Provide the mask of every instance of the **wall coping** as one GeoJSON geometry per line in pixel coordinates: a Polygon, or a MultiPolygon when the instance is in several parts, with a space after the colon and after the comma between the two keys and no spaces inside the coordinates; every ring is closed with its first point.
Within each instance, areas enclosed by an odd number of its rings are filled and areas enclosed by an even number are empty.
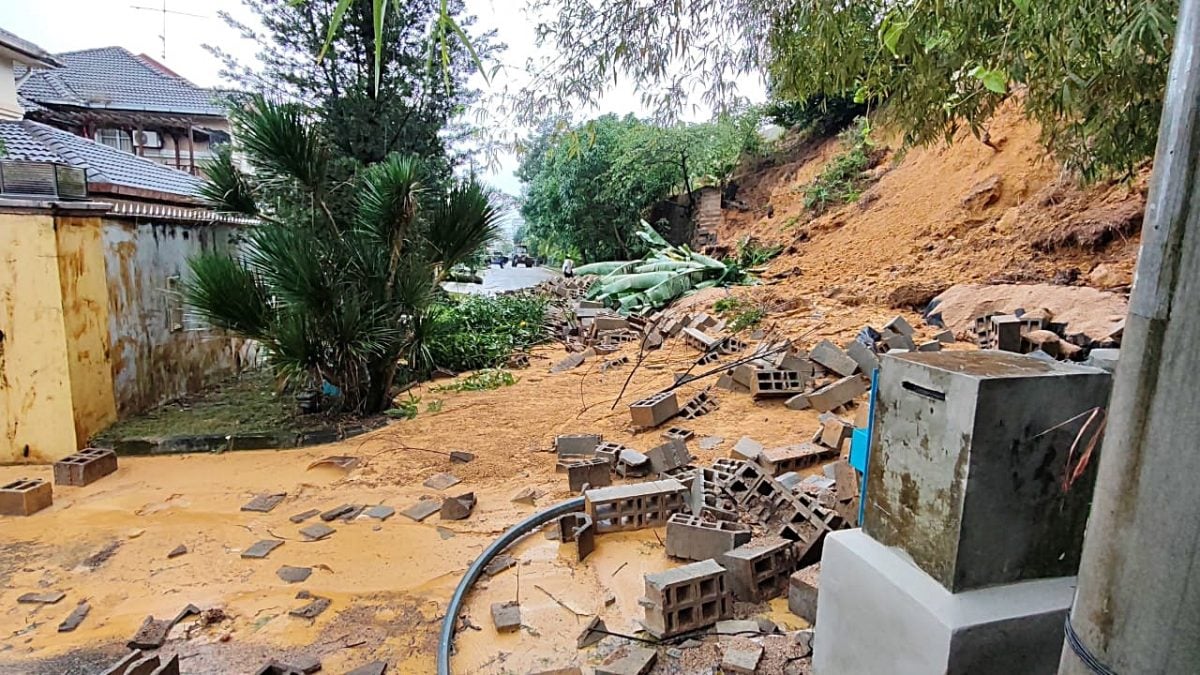
{"type": "Polygon", "coordinates": [[[113,208],[111,204],[98,201],[66,201],[53,199],[23,198],[6,196],[0,198],[0,213],[17,214],[26,214],[33,213],[60,216],[101,216],[107,213],[113,208]]]}

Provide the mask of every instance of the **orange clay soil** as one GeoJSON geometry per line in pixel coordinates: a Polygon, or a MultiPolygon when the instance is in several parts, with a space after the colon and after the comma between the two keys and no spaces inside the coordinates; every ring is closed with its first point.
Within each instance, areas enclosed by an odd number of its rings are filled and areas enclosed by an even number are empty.
{"type": "MultiPolygon", "coordinates": [[[[329,672],[341,672],[375,659],[386,659],[398,673],[429,673],[433,668],[437,633],[448,600],[463,571],[496,536],[536,508],[512,503],[509,498],[526,485],[544,490],[538,508],[569,498],[565,475],[554,473],[555,455],[543,452],[558,433],[593,432],[644,451],[661,443],[660,430],[634,433],[626,404],[672,383],[672,371],[686,369],[697,353],[673,339],[639,368],[621,405],[609,410],[633,364],[601,372],[595,358],[572,372],[549,375],[549,364],[563,356],[560,348],[541,348],[516,385],[487,392],[447,393],[418,390],[424,401],[443,400],[443,408],[348,441],[309,449],[121,458],[118,472],[84,488],[56,487],[53,506],[28,518],[0,518],[0,673],[89,673],[118,656],[147,615],[168,619],[190,603],[204,609],[219,607],[231,618],[204,628],[191,619],[179,624],[162,653],[181,653],[185,673],[251,673],[268,659],[306,653],[320,656],[329,672]],[[353,523],[331,522],[337,532],[321,542],[304,542],[288,516],[312,509],[329,509],[344,503],[385,504],[402,509],[424,497],[438,498],[470,491],[480,500],[469,520],[442,523],[436,514],[419,525],[398,514],[383,523],[362,517],[353,523]],[[334,601],[315,621],[292,617],[287,612],[306,603],[294,597],[301,589],[334,601]],[[286,500],[268,514],[239,511],[255,494],[287,492],[286,500]],[[57,625],[84,598],[92,612],[73,633],[57,633],[57,625]],[[263,560],[242,559],[239,553],[258,540],[275,538],[286,542],[263,560]],[[60,589],[67,597],[53,606],[17,604],[20,594],[60,589]],[[356,455],[363,463],[351,471],[307,465],[329,455],[356,455]],[[275,575],[282,564],[315,568],[307,582],[289,585],[275,575]],[[442,493],[422,486],[426,477],[448,470],[464,481],[442,493]],[[471,464],[451,464],[448,457],[416,449],[471,451],[478,456],[471,464]],[[84,561],[115,541],[120,547],[94,568],[84,561]],[[170,560],[166,554],[182,543],[190,552],[170,560]]],[[[534,535],[515,549],[523,564],[481,584],[467,606],[470,627],[463,631],[454,665],[458,672],[526,672],[539,664],[599,657],[594,649],[576,654],[574,640],[586,619],[574,615],[601,613],[614,631],[630,632],[644,573],[670,566],[658,543],[661,531],[599,536],[597,552],[581,566],[558,554],[558,544],[534,535]],[[498,637],[491,627],[489,603],[515,598],[519,583],[525,630],[498,637]],[[603,604],[606,590],[617,597],[611,607],[603,604]]],[[[807,438],[817,427],[816,413],[788,411],[779,400],[755,403],[747,394],[720,391],[720,410],[682,424],[698,434],[726,439],[708,452],[688,444],[702,464],[722,455],[744,434],[771,447],[807,438]]],[[[29,476],[51,480],[50,466],[0,466],[0,481],[29,476]]],[[[780,320],[780,331],[799,335],[817,322],[805,316],[780,320]]],[[[786,604],[776,602],[768,615],[786,625],[786,604]]]]}

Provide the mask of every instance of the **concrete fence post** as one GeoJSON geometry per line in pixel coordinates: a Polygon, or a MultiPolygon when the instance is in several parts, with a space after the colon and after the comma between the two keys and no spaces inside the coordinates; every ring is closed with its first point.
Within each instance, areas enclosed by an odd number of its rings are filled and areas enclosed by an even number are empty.
{"type": "Polygon", "coordinates": [[[1195,673],[1200,666],[1200,382],[1200,142],[1200,0],[1182,0],[1136,274],[1111,404],[1109,424],[1100,458],[1099,473],[1081,561],[1078,586],[1059,670],[1063,675],[1159,673],[1195,673]]]}

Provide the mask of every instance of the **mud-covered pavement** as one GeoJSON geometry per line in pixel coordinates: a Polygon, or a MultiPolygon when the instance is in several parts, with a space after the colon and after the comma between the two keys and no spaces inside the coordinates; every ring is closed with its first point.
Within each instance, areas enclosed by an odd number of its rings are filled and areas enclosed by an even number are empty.
{"type": "MultiPolygon", "coordinates": [[[[526,515],[570,496],[548,450],[556,433],[593,432],[644,451],[662,442],[658,430],[633,434],[626,404],[668,385],[697,355],[677,339],[647,357],[615,411],[609,409],[632,364],[602,372],[596,358],[572,371],[550,376],[548,367],[564,353],[554,346],[540,349],[516,385],[493,391],[464,393],[415,392],[423,401],[420,416],[341,443],[298,450],[123,458],[118,472],[84,488],[56,488],[54,506],[31,517],[0,519],[0,673],[90,673],[121,653],[147,615],[169,619],[190,603],[202,609],[220,608],[228,618],[206,626],[191,618],[177,625],[161,654],[180,653],[183,673],[252,673],[269,659],[301,654],[319,656],[327,672],[342,672],[379,658],[388,662],[393,673],[432,673],[437,635],[448,600],[463,571],[497,535],[526,515]],[[474,491],[479,503],[468,520],[441,523],[437,514],[418,524],[398,514],[383,522],[363,517],[349,523],[331,522],[337,533],[319,542],[304,542],[291,515],[346,503],[406,507],[423,497],[438,497],[474,491]],[[307,602],[295,597],[301,590],[333,600],[329,609],[311,621],[287,614],[307,602]],[[255,494],[287,492],[285,500],[269,514],[239,511],[255,494]],[[17,604],[17,597],[29,591],[63,590],[67,596],[55,605],[17,604]],[[76,631],[59,634],[56,626],[85,598],[92,610],[76,631]],[[261,538],[286,541],[264,560],[242,559],[239,554],[261,538]],[[431,474],[450,471],[463,482],[441,493],[421,485],[431,474]],[[290,585],[275,575],[282,565],[314,568],[307,581],[290,585]],[[361,463],[351,470],[309,464],[328,455],[356,455],[361,463]],[[526,485],[546,491],[535,506],[515,504],[509,498],[526,485]],[[469,464],[452,464],[445,453],[458,448],[478,455],[469,464]],[[189,553],[170,560],[166,555],[182,543],[189,553]],[[442,400],[441,412],[427,413],[425,403],[442,400]]],[[[557,665],[597,663],[612,645],[577,651],[574,640],[591,615],[601,614],[613,632],[633,632],[645,572],[672,566],[658,542],[662,530],[597,536],[597,551],[582,565],[538,533],[510,550],[520,564],[478,584],[468,603],[453,662],[455,672],[489,673],[524,672],[557,665]],[[489,604],[519,597],[524,628],[499,637],[490,625],[489,604]]],[[[688,445],[701,464],[723,455],[744,434],[772,447],[806,439],[817,426],[816,412],[787,410],[779,400],[755,402],[746,394],[718,391],[719,410],[684,424],[702,437],[718,436],[725,440],[711,451],[688,445]]],[[[773,316],[780,334],[798,336],[817,326],[803,344],[850,332],[864,319],[826,315],[805,306],[773,316]]],[[[757,610],[787,627],[800,627],[782,599],[757,610]]],[[[0,467],[0,479],[52,476],[48,467],[0,467]]],[[[664,658],[654,672],[679,672],[664,658]]]]}

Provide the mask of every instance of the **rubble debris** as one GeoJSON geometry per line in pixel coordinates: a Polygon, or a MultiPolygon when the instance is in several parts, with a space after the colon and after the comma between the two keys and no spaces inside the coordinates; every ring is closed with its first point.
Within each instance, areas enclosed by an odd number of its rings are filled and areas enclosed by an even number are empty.
{"type": "Polygon", "coordinates": [[[127,644],[128,648],[135,650],[151,650],[160,648],[165,642],[170,631],[176,624],[191,613],[196,613],[200,611],[193,605],[189,605],[173,619],[158,620],[148,615],[134,636],[127,644]]]}
{"type": "Polygon", "coordinates": [[[320,514],[320,519],[325,522],[329,522],[343,517],[355,511],[358,507],[353,504],[343,504],[326,511],[320,514]]]}
{"type": "Polygon", "coordinates": [[[765,448],[762,444],[746,436],[739,439],[731,450],[730,457],[747,461],[756,461],[765,448]]]}
{"type": "Polygon", "coordinates": [[[854,360],[863,374],[869,376],[879,367],[879,359],[874,349],[868,346],[858,339],[849,342],[846,347],[846,353],[850,358],[854,360]]]}
{"type": "Polygon", "coordinates": [[[385,661],[374,661],[347,672],[346,675],[385,675],[388,665],[385,661]]]}
{"type": "Polygon", "coordinates": [[[319,541],[329,536],[335,532],[335,529],[323,523],[315,523],[300,529],[299,533],[304,537],[306,541],[319,541]]]}
{"type": "Polygon", "coordinates": [[[283,565],[276,572],[277,576],[282,580],[288,583],[300,583],[307,580],[312,575],[312,568],[308,567],[298,567],[287,565],[283,565]]]}
{"type": "Polygon", "coordinates": [[[796,472],[816,464],[825,459],[838,456],[836,450],[811,443],[801,443],[792,445],[763,450],[758,456],[756,461],[770,474],[774,476],[790,472],[796,472]]]}
{"type": "Polygon", "coordinates": [[[868,391],[869,387],[861,376],[855,375],[842,378],[807,395],[810,406],[820,412],[829,412],[852,401],[868,391]]]}
{"type": "Polygon", "coordinates": [[[564,544],[575,543],[577,552],[577,561],[582,562],[595,548],[595,529],[593,519],[586,513],[577,512],[563,515],[558,519],[559,541],[564,544]]]}
{"type": "Polygon", "coordinates": [[[534,505],[537,499],[545,493],[537,488],[529,487],[524,487],[511,497],[510,501],[517,503],[529,505],[534,505]]]}
{"type": "Polygon", "coordinates": [[[754,644],[740,644],[736,645],[728,645],[724,649],[720,666],[723,672],[752,674],[756,672],[764,651],[762,646],[754,644]]]}
{"type": "Polygon", "coordinates": [[[785,370],[770,368],[752,370],[749,388],[752,397],[756,399],[775,397],[790,397],[796,394],[804,392],[808,381],[799,371],[785,370]]]}
{"type": "Polygon", "coordinates": [[[956,340],[954,332],[950,330],[944,330],[937,333],[933,336],[933,339],[944,344],[948,344],[955,343],[956,340]]]}
{"type": "Polygon", "coordinates": [[[82,566],[92,570],[97,569],[110,559],[122,545],[122,541],[115,540],[110,542],[82,562],[82,566]]]}
{"type": "Polygon", "coordinates": [[[592,646],[600,642],[606,635],[608,629],[603,619],[598,616],[594,616],[577,638],[577,649],[584,649],[592,646]]]}
{"type": "Polygon", "coordinates": [[[462,481],[452,474],[444,472],[432,475],[422,483],[425,487],[436,490],[445,490],[458,484],[462,481]]]}
{"type": "Polygon", "coordinates": [[[363,513],[367,507],[364,505],[352,505],[351,509],[340,516],[339,519],[345,522],[350,522],[354,520],[363,513]]]}
{"type": "Polygon", "coordinates": [[[52,488],[50,484],[41,479],[27,479],[23,478],[0,486],[0,515],[28,516],[50,506],[53,501],[52,488]]]}
{"type": "Polygon", "coordinates": [[[584,493],[586,510],[594,522],[598,533],[664,526],[672,513],[684,510],[686,489],[678,480],[664,479],[657,481],[633,485],[617,486],[589,490],[584,493]]]}
{"type": "Polygon", "coordinates": [[[269,540],[260,540],[241,553],[241,558],[256,559],[261,559],[265,558],[274,550],[285,543],[280,540],[267,539],[269,540]]]}
{"type": "Polygon", "coordinates": [[[128,675],[130,666],[142,660],[145,656],[139,651],[135,651],[126,654],[107,669],[100,674],[103,675],[128,675]]]}
{"type": "Polygon", "coordinates": [[[180,544],[169,552],[167,555],[167,559],[171,559],[187,554],[189,550],[187,546],[180,544]]]}
{"type": "Polygon", "coordinates": [[[555,437],[554,445],[556,453],[561,457],[566,456],[592,456],[602,441],[602,437],[598,434],[563,434],[555,437]]]}
{"type": "Polygon", "coordinates": [[[884,325],[884,331],[890,331],[894,333],[904,335],[909,337],[913,337],[915,333],[914,329],[903,316],[897,315],[884,325]]]}
{"type": "Polygon", "coordinates": [[[336,455],[322,458],[309,464],[306,470],[310,470],[319,466],[332,466],[347,471],[351,470],[357,467],[360,462],[359,458],[354,456],[344,456],[336,455]]]}
{"type": "Polygon", "coordinates": [[[713,631],[719,638],[722,643],[727,642],[724,637],[743,636],[755,636],[761,633],[761,628],[757,621],[747,619],[737,620],[730,620],[719,621],[715,626],[713,631]]]}
{"type": "Polygon", "coordinates": [[[680,427],[671,427],[662,433],[662,437],[668,440],[677,439],[681,441],[686,442],[694,437],[694,431],[680,427]]]}
{"type": "Polygon", "coordinates": [[[650,460],[646,455],[631,448],[622,447],[617,457],[617,462],[615,466],[615,470],[622,478],[643,477],[649,474],[650,470],[650,460]]]}
{"type": "Polygon", "coordinates": [[[810,351],[810,360],[841,376],[847,376],[855,374],[859,369],[858,362],[829,340],[823,340],[810,351]]]}
{"type": "Polygon", "coordinates": [[[810,573],[806,570],[801,570],[794,573],[789,577],[788,596],[788,608],[791,613],[808,621],[810,625],[815,624],[818,598],[818,588],[809,582],[810,573]]]}
{"type": "Polygon", "coordinates": [[[685,442],[676,438],[649,450],[646,455],[650,463],[651,472],[662,474],[674,469],[688,465],[692,459],[685,442]]]}
{"type": "Polygon", "coordinates": [[[434,499],[422,499],[407,508],[400,511],[400,514],[405,516],[416,522],[421,522],[430,516],[439,511],[441,507],[439,502],[434,499]]]}
{"type": "Polygon", "coordinates": [[[732,605],[726,585],[726,571],[714,560],[709,559],[660,572],[644,575],[645,595],[637,601],[646,610],[642,624],[649,633],[659,639],[695,631],[714,624],[718,621],[732,616],[732,605]]]}
{"type": "Polygon", "coordinates": [[[473,492],[468,492],[452,497],[446,498],[442,503],[440,510],[440,516],[443,521],[450,521],[463,520],[469,517],[472,512],[477,500],[473,492]]]}
{"type": "Polygon", "coordinates": [[[310,509],[308,510],[289,517],[291,523],[298,524],[320,513],[320,509],[310,509]]]}
{"type": "Polygon", "coordinates": [[[703,450],[713,450],[720,446],[726,440],[722,437],[714,436],[707,436],[699,440],[698,443],[699,448],[703,450]]]}
{"type": "Polygon", "coordinates": [[[474,460],[477,456],[473,453],[459,450],[454,450],[450,452],[450,461],[453,463],[468,463],[474,460]]]}
{"type": "Polygon", "coordinates": [[[821,424],[820,443],[840,453],[845,442],[849,440],[853,432],[853,426],[845,420],[830,413],[822,413],[819,419],[821,424]]]}
{"type": "Polygon", "coordinates": [[[681,513],[671,514],[667,524],[665,544],[667,556],[697,561],[717,558],[721,554],[748,543],[752,535],[750,527],[739,523],[720,521],[712,522],[706,521],[698,516],[681,513]]]}
{"type": "Polygon", "coordinates": [[[792,542],[779,538],[766,538],[734,549],[721,555],[717,560],[728,572],[729,587],[738,601],[760,603],[787,593],[788,579],[796,567],[796,562],[792,542]]]}
{"type": "Polygon", "coordinates": [[[75,630],[84,620],[90,611],[90,605],[86,600],[80,602],[75,608],[59,625],[57,629],[58,632],[70,632],[75,630]]]}
{"type": "Polygon", "coordinates": [[[54,485],[82,487],[90,484],[116,471],[118,467],[117,456],[112,449],[86,448],[53,463],[54,485]]]}
{"type": "Polygon", "coordinates": [[[1092,349],[1084,365],[1098,368],[1114,374],[1119,359],[1119,349],[1103,348],[1101,349],[1092,349]]]}
{"type": "Polygon", "coordinates": [[[650,397],[632,403],[629,407],[633,426],[641,428],[648,428],[657,427],[679,413],[679,405],[675,392],[661,392],[650,397]]]}
{"type": "Polygon", "coordinates": [[[521,625],[520,605],[515,600],[501,603],[493,603],[490,607],[491,615],[495,629],[499,633],[504,633],[513,632],[519,629],[521,625]]]}
{"type": "Polygon", "coordinates": [[[286,495],[286,493],[259,494],[249,502],[241,506],[240,511],[267,513],[271,511],[282,502],[286,495]]]}
{"type": "Polygon", "coordinates": [[[792,410],[806,410],[811,408],[807,394],[798,394],[787,399],[785,406],[792,410]]]}
{"type": "Polygon", "coordinates": [[[289,615],[299,618],[308,619],[313,619],[321,614],[331,605],[332,601],[327,598],[317,596],[313,596],[310,602],[298,608],[288,611],[289,615]]]}
{"type": "Polygon", "coordinates": [[[581,365],[586,361],[586,357],[581,353],[573,353],[553,365],[550,369],[550,373],[555,374],[565,372],[573,369],[581,365]]]}
{"type": "Polygon", "coordinates": [[[287,662],[272,660],[256,671],[255,675],[306,675],[321,671],[321,662],[313,656],[302,656],[294,657],[287,662]]]}
{"type": "Polygon", "coordinates": [[[48,591],[50,592],[36,593],[32,592],[24,594],[18,597],[17,602],[24,604],[55,604],[62,600],[66,594],[60,591],[48,591]]]}
{"type": "Polygon", "coordinates": [[[394,515],[396,511],[394,507],[383,505],[377,505],[364,509],[363,514],[370,518],[383,521],[394,515]]]}
{"type": "Polygon", "coordinates": [[[514,352],[509,356],[505,367],[509,369],[524,369],[530,367],[530,355],[525,352],[514,352]]]}
{"type": "MultiPolygon", "coordinates": [[[[917,345],[916,351],[921,352],[937,352],[942,350],[942,343],[936,340],[931,340],[929,341],[923,342],[917,345]]],[[[1053,338],[1057,339],[1056,334],[1053,338]]]]}
{"type": "Polygon", "coordinates": [[[657,658],[657,650],[633,645],[626,647],[624,655],[610,663],[596,666],[594,675],[646,675],[653,667],[657,658]]]}
{"type": "Polygon", "coordinates": [[[516,565],[518,560],[511,555],[501,554],[494,557],[484,568],[483,573],[490,577],[494,576],[516,565]]]}
{"type": "Polygon", "coordinates": [[[705,390],[701,390],[688,400],[680,410],[678,415],[684,419],[691,420],[709,413],[719,408],[719,401],[705,390]]]}
{"type": "Polygon", "coordinates": [[[599,369],[601,373],[628,363],[629,361],[628,356],[622,355],[618,357],[606,360],[602,362],[599,369]]]}
{"type": "Polygon", "coordinates": [[[611,466],[606,458],[592,457],[592,458],[569,461],[566,465],[568,477],[569,490],[573,493],[579,493],[588,488],[602,487],[611,485],[611,466]]]}

